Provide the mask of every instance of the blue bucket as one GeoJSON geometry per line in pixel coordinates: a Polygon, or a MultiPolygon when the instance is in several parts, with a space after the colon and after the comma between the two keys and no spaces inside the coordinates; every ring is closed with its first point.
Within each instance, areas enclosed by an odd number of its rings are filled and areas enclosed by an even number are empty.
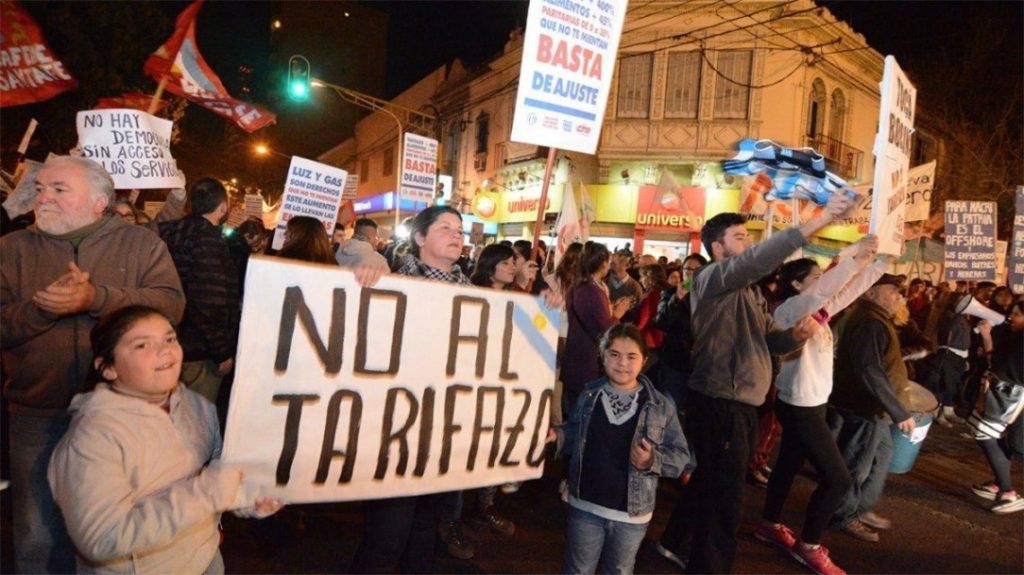
{"type": "Polygon", "coordinates": [[[893,458],[888,473],[897,474],[904,474],[911,470],[916,460],[934,418],[931,413],[914,413],[915,429],[911,437],[904,433],[895,424],[891,426],[894,448],[893,458]]]}

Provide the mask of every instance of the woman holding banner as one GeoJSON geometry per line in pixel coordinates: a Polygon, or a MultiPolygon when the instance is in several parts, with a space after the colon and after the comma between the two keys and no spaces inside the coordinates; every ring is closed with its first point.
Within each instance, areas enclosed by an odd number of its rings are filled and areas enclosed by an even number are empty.
{"type": "MultiPolygon", "coordinates": [[[[363,535],[351,571],[355,573],[431,573],[441,500],[451,495],[443,493],[373,500],[365,502],[363,535]]],[[[410,252],[396,273],[402,275],[430,280],[466,285],[471,283],[456,264],[462,252],[463,234],[461,214],[452,207],[437,205],[421,211],[410,223],[410,252]]],[[[370,285],[374,282],[359,282],[363,285],[370,285]]]]}

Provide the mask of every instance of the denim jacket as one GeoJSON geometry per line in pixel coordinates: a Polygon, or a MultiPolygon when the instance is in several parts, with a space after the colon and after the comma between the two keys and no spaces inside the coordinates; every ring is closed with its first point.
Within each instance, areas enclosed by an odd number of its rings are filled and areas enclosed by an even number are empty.
{"type": "MultiPolygon", "coordinates": [[[[639,516],[651,513],[654,509],[659,476],[675,478],[694,469],[695,465],[676,413],[676,408],[673,402],[657,390],[646,377],[641,375],[638,380],[647,392],[649,398],[640,409],[633,442],[638,443],[645,437],[653,449],[653,460],[650,470],[640,470],[630,465],[627,503],[629,516],[639,516]]],[[[600,389],[609,382],[605,376],[587,385],[565,423],[556,429],[557,437],[557,453],[570,456],[568,487],[570,495],[578,498],[583,455],[586,447],[589,422],[596,406],[600,389]]],[[[622,457],[629,458],[629,453],[624,453],[622,457]]]]}

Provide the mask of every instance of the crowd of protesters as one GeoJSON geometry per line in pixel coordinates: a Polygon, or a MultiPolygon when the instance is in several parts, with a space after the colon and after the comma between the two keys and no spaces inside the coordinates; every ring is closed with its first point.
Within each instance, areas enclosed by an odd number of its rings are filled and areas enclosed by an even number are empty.
{"type": "MultiPolygon", "coordinates": [[[[231,384],[247,260],[252,253],[352,269],[364,287],[389,273],[447,283],[538,295],[564,315],[558,358],[558,394],[548,439],[570,470],[561,488],[569,508],[564,573],[630,573],[653,516],[660,477],[681,481],[682,493],[654,548],[679,569],[696,574],[732,571],[747,482],[767,488],[766,503],[754,535],[820,574],[843,574],[822,543],[827,527],[871,543],[893,522],[876,512],[893,454],[892,428],[910,435],[917,424],[909,397],[913,378],[936,395],[939,423],[969,428],[994,473],[969,489],[998,514],[1024,510],[1010,479],[1010,460],[1022,453],[1024,310],[1017,295],[992,283],[946,285],[884,273],[894,262],[877,254],[878,240],[869,234],[828,262],[792,257],[817,231],[851,210],[851,199],[836,194],[819,217],[754,244],[741,214],[716,214],[700,230],[704,251],[670,262],[591,242],[572,244],[558,259],[522,240],[466,249],[461,214],[450,206],[429,207],[407,222],[408,240],[384,243],[372,219],[355,220],[350,238],[333,245],[320,220],[301,216],[289,219],[280,250],[271,250],[261,221],[251,220],[224,234],[231,199],[219,181],[204,178],[169,194],[165,209],[151,222],[118,194],[103,168],[86,158],[54,157],[38,172],[33,225],[0,238],[0,305],[14,529],[15,568],[20,572],[224,572],[218,527],[221,512],[265,518],[286,503],[262,496],[237,468],[220,463],[222,417],[231,384]],[[780,521],[793,479],[807,461],[817,479],[798,535],[780,521]],[[982,320],[964,312],[980,307],[992,313],[982,320]]],[[[438,538],[452,556],[469,559],[477,552],[462,530],[467,525],[512,537],[517,526],[496,512],[495,497],[518,488],[509,484],[472,490],[367,501],[353,572],[430,572],[438,538]]]]}

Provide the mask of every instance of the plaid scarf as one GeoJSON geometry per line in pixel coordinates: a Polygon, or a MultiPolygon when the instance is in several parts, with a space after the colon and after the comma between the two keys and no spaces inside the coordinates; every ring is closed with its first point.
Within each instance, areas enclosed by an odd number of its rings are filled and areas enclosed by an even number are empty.
{"type": "Polygon", "coordinates": [[[423,263],[420,259],[410,254],[395,273],[401,275],[464,285],[470,285],[471,283],[468,277],[461,270],[458,266],[452,266],[452,272],[446,272],[423,263]]]}

